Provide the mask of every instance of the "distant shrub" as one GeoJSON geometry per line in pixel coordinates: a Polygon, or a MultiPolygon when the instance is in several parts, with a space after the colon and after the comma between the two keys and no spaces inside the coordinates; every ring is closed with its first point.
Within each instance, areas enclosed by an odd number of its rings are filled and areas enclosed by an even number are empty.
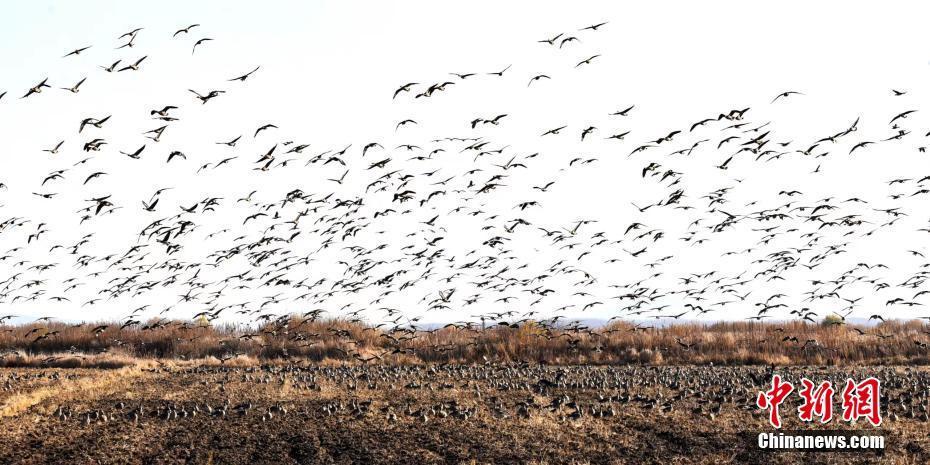
{"type": "Polygon", "coordinates": [[[844,324],[844,321],[842,317],[834,313],[826,315],[823,319],[821,323],[824,326],[834,326],[844,324]]]}
{"type": "Polygon", "coordinates": [[[0,326],[0,366],[122,366],[128,360],[193,360],[234,365],[280,360],[300,360],[307,363],[482,363],[621,364],[654,365],[695,364],[735,365],[762,364],[930,364],[928,327],[919,321],[890,320],[874,327],[838,323],[843,320],[834,314],[816,325],[801,321],[775,322],[720,322],[709,324],[684,323],[662,327],[645,327],[617,321],[603,327],[575,329],[528,322],[518,325],[479,327],[448,327],[426,330],[376,328],[338,319],[321,321],[292,317],[270,322],[259,327],[223,324],[203,326],[193,322],[152,322],[122,329],[120,323],[72,325],[54,322],[46,325],[0,326]]]}

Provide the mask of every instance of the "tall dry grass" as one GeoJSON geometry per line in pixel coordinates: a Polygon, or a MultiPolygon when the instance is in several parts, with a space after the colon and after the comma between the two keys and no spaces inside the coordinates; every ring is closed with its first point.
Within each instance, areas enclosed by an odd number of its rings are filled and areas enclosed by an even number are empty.
{"type": "Polygon", "coordinates": [[[309,362],[344,361],[396,363],[485,363],[526,361],[555,364],[740,364],[813,365],[930,363],[930,329],[918,321],[889,321],[873,327],[785,322],[781,323],[723,322],[708,324],[687,323],[658,328],[644,328],[620,321],[597,329],[547,326],[533,321],[516,326],[499,325],[485,329],[449,327],[432,330],[397,329],[386,331],[342,320],[310,321],[295,317],[268,323],[258,328],[228,324],[213,326],[177,321],[146,324],[120,329],[118,323],[72,325],[60,323],[0,327],[0,366],[30,359],[33,365],[53,357],[52,362],[101,354],[138,359],[231,360],[236,358],[264,361],[298,358],[309,362]],[[108,326],[95,333],[97,326],[108,326]]]}

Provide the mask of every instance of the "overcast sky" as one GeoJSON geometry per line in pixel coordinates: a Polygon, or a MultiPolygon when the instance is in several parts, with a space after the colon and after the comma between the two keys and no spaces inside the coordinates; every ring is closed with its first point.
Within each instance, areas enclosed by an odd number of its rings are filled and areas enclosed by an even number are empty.
{"type": "MultiPolygon", "coordinates": [[[[702,119],[749,106],[752,125],[771,123],[772,138],[794,151],[843,130],[860,118],[855,142],[889,137],[889,119],[926,101],[930,54],[923,25],[928,9],[919,3],[787,2],[766,6],[737,2],[493,2],[225,1],[141,3],[112,1],[61,2],[31,1],[8,4],[0,20],[0,88],[0,137],[3,142],[1,216],[33,219],[15,234],[0,234],[0,249],[18,248],[41,221],[50,225],[41,247],[31,244],[5,262],[7,277],[21,271],[14,262],[62,263],[50,273],[47,296],[59,294],[61,281],[75,274],[72,258],[47,254],[52,244],[70,244],[93,232],[95,254],[122,253],[153,218],[138,206],[158,188],[172,187],[161,202],[171,212],[209,196],[223,197],[227,205],[257,189],[256,198],[272,203],[293,188],[325,193],[344,169],[337,165],[302,167],[310,155],[351,145],[355,158],[366,143],[378,141],[403,161],[409,156],[394,149],[399,144],[424,144],[441,137],[483,137],[506,150],[494,162],[541,152],[530,169],[507,182],[513,185],[483,202],[485,212],[514,216],[513,205],[536,194],[530,186],[558,181],[532,214],[534,228],[569,228],[576,220],[597,219],[588,233],[605,232],[617,240],[634,220],[666,231],[645,263],[623,257],[616,267],[590,264],[599,279],[589,301],[610,299],[610,283],[631,283],[650,276],[646,262],[672,255],[661,267],[670,284],[687,274],[714,271],[736,277],[750,260],[722,259],[721,253],[757,244],[759,233],[734,234],[696,246],[678,240],[689,228],[682,213],[666,207],[645,220],[631,204],[646,205],[668,195],[663,185],[643,181],[642,168],[659,155],[628,156],[636,146],[683,128],[674,148],[686,148],[704,136],[687,128],[702,119]],[[293,168],[258,174],[249,165],[274,144],[290,141],[311,145],[293,168]],[[114,194],[121,212],[77,226],[75,212],[90,197],[114,194]],[[141,132],[162,126],[148,111],[168,105],[180,106],[162,142],[147,142],[141,132]],[[420,85],[449,80],[456,83],[430,99],[413,99],[410,92],[391,99],[398,86],[413,81],[420,85]],[[145,56],[140,72],[107,73],[101,69],[121,59],[120,68],[145,56]],[[114,115],[103,130],[77,128],[83,118],[114,115]],[[107,148],[90,155],[79,149],[90,138],[106,134],[107,148]],[[468,126],[473,118],[508,114],[503,125],[468,126]],[[228,93],[202,106],[187,89],[203,93],[216,89],[228,93]],[[230,165],[197,173],[199,165],[238,155],[230,165]],[[40,184],[51,171],[68,167],[67,181],[40,184]],[[47,77],[52,88],[23,100],[25,91],[47,77]],[[579,38],[560,47],[537,42],[561,34],[579,38]],[[120,154],[145,144],[147,152],[139,163],[120,154]],[[581,144],[579,132],[595,125],[597,138],[581,144]],[[189,160],[163,163],[172,150],[183,150],[189,160]],[[541,132],[567,125],[564,136],[540,138],[541,132]],[[141,27],[131,48],[117,37],[141,27]],[[262,67],[244,83],[227,81],[258,66],[262,67]],[[599,159],[581,168],[566,164],[575,157],[599,159]],[[241,135],[236,151],[214,143],[241,135]],[[636,105],[628,118],[608,117],[608,113],[636,105]],[[108,173],[84,187],[84,177],[97,170],[108,173]],[[279,127],[254,138],[255,128],[270,123],[279,127]],[[630,130],[624,142],[605,140],[605,136],[630,130]],[[43,153],[63,139],[66,147],[58,154],[43,153]],[[772,104],[772,98],[784,91],[801,92],[772,104]],[[78,95],[63,91],[85,77],[78,95]],[[195,23],[200,26],[172,38],[174,31],[195,23]],[[397,123],[410,117],[418,123],[398,130],[397,123]],[[71,167],[85,156],[96,157],[85,166],[71,167]],[[80,55],[63,58],[69,51],[88,46],[80,55]],[[449,73],[478,73],[464,81],[449,73]],[[596,32],[578,29],[606,21],[596,32]],[[32,193],[58,193],[51,201],[32,193]],[[586,66],[576,63],[594,55],[599,56],[586,66]],[[193,52],[194,41],[212,38],[193,52]],[[501,78],[486,75],[510,67],[501,78]],[[531,76],[550,76],[528,85],[531,76]]],[[[769,164],[737,159],[727,171],[716,169],[734,150],[714,150],[720,138],[704,144],[696,155],[663,163],[663,168],[688,172],[688,202],[706,208],[700,197],[718,188],[734,187],[730,203],[775,206],[783,189],[803,191],[804,199],[863,197],[878,209],[902,204],[888,199],[888,179],[930,174],[925,156],[915,151],[928,127],[920,111],[906,120],[914,133],[906,143],[881,145],[859,157],[847,157],[848,145],[824,160],[790,157],[769,164]]],[[[759,282],[759,299],[785,289],[799,308],[811,279],[830,278],[863,260],[888,264],[887,281],[897,285],[920,268],[904,250],[922,250],[927,209],[916,199],[907,204],[907,225],[861,239],[831,231],[835,243],[850,242],[844,258],[783,282],[759,282]]],[[[66,302],[5,303],[0,313],[80,319],[119,318],[138,305],[170,306],[179,299],[174,289],[151,293],[139,301],[124,298],[81,309],[66,302]]],[[[243,208],[230,206],[199,223],[202,249],[186,248],[182,256],[195,261],[215,250],[204,235],[225,228],[242,228],[243,208]]],[[[464,219],[450,217],[445,224],[449,254],[460,258],[487,237],[464,219]]],[[[568,253],[539,238],[513,246],[526,263],[544,269],[568,253]]],[[[414,304],[441,288],[441,284],[411,290],[409,313],[430,321],[453,321],[480,312],[472,309],[427,315],[414,304]]],[[[619,315],[613,304],[577,312],[587,301],[554,296],[542,315],[571,301],[578,317],[603,318],[619,315]]],[[[744,305],[689,318],[736,319],[757,314],[750,298],[744,305]]],[[[381,227],[389,243],[400,245],[425,214],[409,222],[381,227]]],[[[470,154],[453,154],[434,167],[451,174],[475,163],[470,154]]],[[[329,306],[362,309],[371,299],[341,294],[329,306]]],[[[337,257],[320,256],[318,274],[342,274],[337,257]]],[[[166,315],[187,318],[202,307],[181,304],[166,315]]],[[[369,179],[350,176],[344,189],[363,189],[369,179]]],[[[99,287],[90,286],[73,301],[86,302],[99,287]]],[[[920,308],[901,309],[894,316],[927,314],[920,308]]],[[[869,295],[869,284],[842,297],[869,295]]],[[[862,308],[852,315],[867,318],[873,311],[862,308]]],[[[832,304],[816,309],[823,315],[838,307],[832,304]]],[[[877,295],[876,304],[900,295],[877,295]]],[[[508,310],[504,303],[486,309],[508,310]]]]}

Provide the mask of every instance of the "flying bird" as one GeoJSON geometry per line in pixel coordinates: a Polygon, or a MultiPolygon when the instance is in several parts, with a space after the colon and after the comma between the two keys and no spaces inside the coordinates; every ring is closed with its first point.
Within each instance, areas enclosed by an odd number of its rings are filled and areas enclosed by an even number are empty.
{"type": "Polygon", "coordinates": [[[796,91],[785,91],[775,96],[771,102],[772,104],[776,101],[781,98],[786,98],[791,95],[804,95],[803,93],[796,91]]]}
{"type": "Polygon", "coordinates": [[[255,132],[253,138],[256,138],[259,133],[265,130],[273,128],[277,129],[278,128],[276,125],[272,124],[267,124],[260,126],[255,132]]]}
{"type": "Polygon", "coordinates": [[[72,51],[63,56],[63,58],[69,57],[70,56],[74,56],[78,55],[84,51],[89,49],[92,46],[88,46],[80,48],[79,48],[72,51]]]}
{"type": "Polygon", "coordinates": [[[193,24],[191,25],[186,27],[178,30],[173,34],[173,38],[182,33],[189,33],[191,29],[192,29],[199,26],[199,24],[193,24]]]}
{"type": "Polygon", "coordinates": [[[147,57],[148,56],[144,56],[140,58],[136,61],[136,62],[132,64],[122,68],[118,70],[119,72],[131,70],[134,71],[138,71],[141,64],[147,57]]]}
{"type": "Polygon", "coordinates": [[[505,68],[500,71],[487,73],[489,74],[487,75],[494,75],[499,77],[503,77],[504,73],[510,69],[512,65],[507,65],[505,68]]]}
{"type": "Polygon", "coordinates": [[[610,116],[627,116],[630,111],[635,108],[635,105],[632,105],[626,108],[626,109],[610,113],[610,116]]]}
{"type": "Polygon", "coordinates": [[[561,126],[556,128],[548,130],[542,133],[541,136],[551,135],[555,135],[559,134],[559,130],[560,131],[568,126],[561,126]]]}
{"type": "Polygon", "coordinates": [[[579,62],[575,65],[575,69],[585,64],[589,64],[596,58],[600,56],[599,54],[596,54],[579,62]]]}
{"type": "Polygon", "coordinates": [[[260,66],[256,66],[255,68],[247,73],[240,76],[229,79],[228,81],[236,81],[245,82],[253,73],[257,72],[260,68],[260,66]]]}
{"type": "Polygon", "coordinates": [[[419,84],[416,82],[410,82],[408,83],[403,85],[396,89],[393,95],[392,99],[396,99],[397,96],[402,92],[409,92],[412,86],[417,85],[419,84]]]}
{"type": "Polygon", "coordinates": [[[59,150],[64,143],[66,141],[62,140],[60,142],[56,144],[56,146],[51,149],[43,149],[43,151],[49,153],[53,155],[58,153],[59,150]]]}
{"type": "Polygon", "coordinates": [[[395,131],[399,129],[400,127],[405,126],[409,124],[418,124],[415,120],[411,119],[406,119],[401,121],[396,124],[395,131]]]}
{"type": "Polygon", "coordinates": [[[589,30],[595,31],[599,28],[609,23],[607,22],[602,22],[596,24],[581,28],[580,31],[589,30]]]}
{"type": "Polygon", "coordinates": [[[208,41],[212,41],[214,39],[210,38],[202,38],[195,42],[195,43],[192,48],[192,55],[194,54],[198,46],[208,41]]]}
{"type": "Polygon", "coordinates": [[[549,45],[554,45],[554,44],[558,39],[564,35],[564,33],[560,33],[555,36],[551,38],[538,41],[540,43],[546,43],[549,45]]]}
{"type": "Polygon", "coordinates": [[[207,95],[202,95],[195,91],[191,89],[189,89],[190,92],[195,94],[196,97],[204,104],[210,100],[226,92],[225,91],[219,90],[211,90],[207,95]]]}
{"type": "Polygon", "coordinates": [[[29,89],[27,93],[21,98],[26,98],[34,94],[42,93],[41,92],[43,88],[51,88],[47,83],[48,78],[44,78],[40,83],[33,87],[29,89]]]}
{"type": "Polygon", "coordinates": [[[548,75],[542,74],[534,76],[529,80],[528,87],[534,82],[538,81],[542,79],[551,79],[548,75]]]}
{"type": "Polygon", "coordinates": [[[84,78],[83,78],[79,81],[72,87],[68,88],[61,88],[62,90],[66,90],[76,94],[77,93],[79,92],[79,89],[82,84],[86,81],[86,77],[84,78]]]}

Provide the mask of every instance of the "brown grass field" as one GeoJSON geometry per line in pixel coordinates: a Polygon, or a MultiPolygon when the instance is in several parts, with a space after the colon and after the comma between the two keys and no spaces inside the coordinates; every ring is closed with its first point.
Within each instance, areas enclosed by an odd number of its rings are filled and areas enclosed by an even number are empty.
{"type": "MultiPolygon", "coordinates": [[[[258,329],[166,323],[153,329],[110,327],[93,334],[94,324],[6,327],[0,334],[0,428],[0,464],[143,464],[428,464],[851,463],[930,464],[930,370],[927,363],[926,330],[919,322],[891,322],[869,328],[832,325],[722,323],[641,329],[623,323],[592,329],[525,324],[515,328],[380,331],[343,321],[307,322],[292,319],[258,329]],[[800,376],[834,382],[876,376],[883,381],[881,427],[835,420],[827,425],[803,424],[796,416],[800,398],[795,392],[781,408],[786,430],[850,429],[887,438],[885,452],[764,452],[755,447],[755,434],[773,430],[754,402],[758,391],[765,390],[773,369],[796,384],[800,376]]],[[[841,411],[837,394],[833,410],[841,411]]]]}
{"type": "Polygon", "coordinates": [[[647,327],[617,322],[596,329],[576,325],[554,326],[530,321],[517,326],[497,325],[485,329],[470,327],[448,327],[426,330],[395,328],[389,331],[340,320],[319,321],[292,317],[254,328],[241,326],[196,324],[177,321],[154,321],[121,329],[119,323],[88,323],[77,325],[58,323],[0,326],[0,366],[47,366],[80,367],[94,361],[118,364],[120,359],[178,359],[182,360],[246,358],[255,360],[364,361],[391,363],[469,363],[530,361],[534,363],[615,365],[620,364],[662,365],[930,365],[930,327],[919,321],[890,321],[874,326],[811,324],[797,321],[778,323],[728,322],[647,327]]]}

